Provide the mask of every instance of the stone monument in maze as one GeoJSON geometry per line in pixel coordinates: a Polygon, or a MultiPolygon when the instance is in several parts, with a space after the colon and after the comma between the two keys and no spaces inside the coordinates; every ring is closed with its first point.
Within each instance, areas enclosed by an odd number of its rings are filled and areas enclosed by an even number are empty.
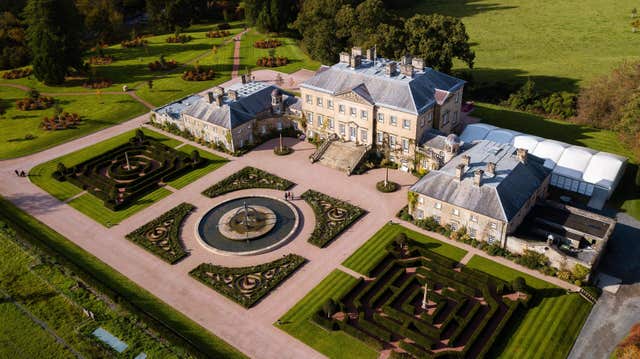
{"type": "Polygon", "coordinates": [[[450,357],[457,358],[484,357],[500,332],[519,305],[526,306],[533,296],[529,293],[514,291],[510,284],[482,272],[465,267],[450,259],[434,253],[417,242],[404,243],[396,242],[387,247],[388,254],[368,275],[371,279],[362,278],[347,294],[336,303],[328,302],[313,317],[315,322],[330,330],[342,330],[379,350],[387,349],[421,358],[450,357]]]}

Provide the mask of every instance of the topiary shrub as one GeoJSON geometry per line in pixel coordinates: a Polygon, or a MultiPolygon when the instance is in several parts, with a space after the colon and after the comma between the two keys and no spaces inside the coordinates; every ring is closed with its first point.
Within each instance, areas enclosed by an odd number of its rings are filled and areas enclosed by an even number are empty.
{"type": "Polygon", "coordinates": [[[390,181],[387,181],[385,185],[385,181],[380,181],[376,183],[376,189],[381,192],[385,193],[389,193],[397,191],[400,187],[398,183],[390,181]]]}
{"type": "Polygon", "coordinates": [[[276,39],[267,39],[263,40],[259,40],[255,42],[254,42],[253,46],[257,48],[266,49],[274,48],[278,47],[282,45],[282,42],[276,39]]]}
{"type": "Polygon", "coordinates": [[[230,31],[222,30],[223,31],[217,30],[219,31],[209,31],[206,33],[206,37],[209,38],[220,38],[232,35],[230,31]]]}
{"type": "Polygon", "coordinates": [[[32,69],[30,68],[24,68],[22,69],[13,69],[2,73],[2,78],[5,79],[17,79],[21,78],[26,77],[32,74],[32,69]]]}
{"type": "Polygon", "coordinates": [[[278,67],[286,65],[289,63],[289,59],[286,57],[282,57],[266,56],[268,57],[262,57],[260,58],[256,61],[256,65],[262,67],[278,67]]]}

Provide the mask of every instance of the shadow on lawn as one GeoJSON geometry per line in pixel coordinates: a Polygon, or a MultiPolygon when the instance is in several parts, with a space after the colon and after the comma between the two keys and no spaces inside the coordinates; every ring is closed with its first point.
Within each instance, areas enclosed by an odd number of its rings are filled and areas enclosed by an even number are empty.
{"type": "Polygon", "coordinates": [[[438,1],[428,0],[397,0],[390,3],[390,7],[405,16],[411,16],[417,13],[428,14],[437,13],[450,16],[459,17],[468,17],[487,12],[494,11],[503,11],[517,8],[517,6],[503,5],[496,3],[481,3],[477,0],[442,0],[438,1]]]}

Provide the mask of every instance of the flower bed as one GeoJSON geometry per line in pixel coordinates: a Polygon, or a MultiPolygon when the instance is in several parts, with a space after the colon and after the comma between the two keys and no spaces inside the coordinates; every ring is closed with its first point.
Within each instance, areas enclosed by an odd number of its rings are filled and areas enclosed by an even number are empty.
{"type": "Polygon", "coordinates": [[[123,40],[120,45],[124,48],[130,48],[146,46],[148,43],[148,41],[141,37],[137,37],[131,40],[123,40]]]}
{"type": "Polygon", "coordinates": [[[179,236],[180,227],[188,214],[194,209],[193,205],[186,203],[182,203],[150,222],[144,225],[127,235],[126,238],[139,245],[155,255],[171,264],[175,263],[188,255],[180,241],[179,236]]]}
{"type": "Polygon", "coordinates": [[[72,113],[64,112],[56,116],[49,117],[45,116],[41,122],[40,127],[44,130],[50,131],[55,130],[61,130],[73,128],[76,128],[82,121],[81,117],[76,113],[72,113]]]}
{"type": "Polygon", "coordinates": [[[93,56],[89,57],[88,62],[92,65],[106,65],[111,64],[114,60],[113,56],[107,55],[98,56],[100,55],[96,56],[93,56]]]}
{"type": "Polygon", "coordinates": [[[363,209],[340,200],[331,197],[319,192],[308,190],[300,196],[313,208],[316,220],[315,227],[308,241],[312,244],[321,247],[325,247],[343,231],[351,225],[366,213],[363,209]]]}
{"type": "Polygon", "coordinates": [[[94,79],[86,81],[82,84],[82,87],[89,89],[100,89],[109,87],[112,85],[112,81],[108,79],[94,79]]]}
{"type": "Polygon", "coordinates": [[[53,97],[47,96],[38,95],[38,96],[34,98],[30,97],[22,99],[16,101],[16,107],[20,110],[24,111],[35,110],[40,110],[49,108],[53,105],[55,101],[53,97]]]}
{"type": "Polygon", "coordinates": [[[280,259],[271,262],[249,267],[230,268],[206,263],[201,264],[190,272],[191,276],[225,296],[246,308],[250,308],[265,296],[299,268],[303,264],[306,262],[306,258],[293,254],[289,254],[280,259]]]}
{"type": "Polygon", "coordinates": [[[167,43],[185,43],[190,41],[193,39],[192,36],[183,34],[181,34],[177,35],[169,36],[166,40],[167,43]]]}
{"type": "Polygon", "coordinates": [[[265,40],[259,40],[255,42],[254,43],[254,47],[264,49],[274,48],[278,47],[282,45],[282,42],[276,39],[267,39],[265,40]]]}
{"type": "Polygon", "coordinates": [[[209,38],[220,38],[228,36],[232,35],[231,34],[231,32],[226,30],[216,30],[214,31],[209,31],[206,33],[206,37],[209,38]]]}
{"type": "Polygon", "coordinates": [[[160,60],[157,60],[148,64],[149,70],[152,71],[161,71],[170,70],[175,68],[179,65],[178,64],[175,60],[171,60],[167,61],[162,57],[161,56],[160,60]]]}
{"type": "Polygon", "coordinates": [[[32,74],[32,69],[30,68],[24,68],[22,69],[13,69],[2,73],[2,78],[5,79],[17,79],[21,78],[26,77],[32,74]]]}
{"type": "Polygon", "coordinates": [[[186,81],[206,81],[211,80],[215,78],[215,73],[213,69],[197,69],[193,70],[188,70],[183,73],[182,79],[186,81]]]}
{"type": "Polygon", "coordinates": [[[277,67],[286,65],[290,62],[289,61],[287,57],[277,57],[270,56],[266,57],[263,57],[258,59],[256,63],[257,66],[264,67],[277,67]]]}
{"type": "Polygon", "coordinates": [[[254,188],[266,188],[284,191],[292,187],[294,183],[254,167],[246,167],[241,170],[210,187],[201,193],[204,195],[211,198],[235,191],[240,190],[254,188]]]}

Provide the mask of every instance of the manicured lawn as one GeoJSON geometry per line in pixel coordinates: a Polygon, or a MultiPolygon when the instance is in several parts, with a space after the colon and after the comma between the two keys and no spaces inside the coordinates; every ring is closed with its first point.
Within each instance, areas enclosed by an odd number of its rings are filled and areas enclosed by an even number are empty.
{"type": "Polygon", "coordinates": [[[0,123],[2,127],[0,134],[0,160],[18,157],[37,152],[122,122],[146,112],[147,110],[144,106],[127,95],[119,95],[59,96],[55,97],[63,110],[72,113],[77,113],[85,120],[81,125],[74,129],[47,131],[40,128],[40,124],[44,116],[53,116],[54,108],[34,111],[20,111],[15,106],[15,101],[26,97],[26,92],[15,88],[0,87],[0,100],[8,106],[6,114],[0,116],[0,123]],[[28,140],[24,139],[27,134],[33,135],[34,139],[28,140]]]}
{"type": "Polygon", "coordinates": [[[330,332],[313,323],[310,319],[313,313],[319,309],[330,298],[337,300],[346,294],[358,282],[355,278],[339,270],[335,270],[312,290],[280,319],[282,324],[274,324],[289,334],[330,358],[373,359],[378,357],[378,353],[372,348],[360,341],[341,331],[330,332]]]}
{"type": "Polygon", "coordinates": [[[481,118],[482,122],[526,133],[573,144],[592,148],[596,150],[614,153],[629,158],[629,162],[624,176],[612,198],[615,205],[635,218],[640,219],[640,188],[636,185],[638,172],[638,160],[629,148],[618,138],[617,134],[611,131],[596,129],[591,127],[574,124],[564,121],[548,119],[541,116],[508,109],[500,106],[483,103],[476,103],[476,108],[471,116],[481,118]]]}
{"type": "MultiPolygon", "coordinates": [[[[66,200],[81,192],[81,189],[67,182],[61,182],[54,179],[52,175],[56,170],[57,164],[60,162],[64,163],[67,167],[71,167],[97,155],[108,151],[125,143],[135,135],[135,129],[96,144],[41,164],[34,167],[29,174],[31,181],[58,199],[62,201],[66,200]]],[[[175,147],[182,142],[168,138],[154,131],[145,128],[143,130],[145,134],[158,140],[170,147],[175,147]]]]}
{"type": "Polygon", "coordinates": [[[173,193],[165,188],[159,188],[154,191],[138,199],[130,206],[121,210],[113,211],[105,207],[102,200],[88,193],[82,195],[68,202],[69,205],[99,223],[107,227],[114,225],[167,196],[173,193]]]}
{"type": "Polygon", "coordinates": [[[253,70],[263,68],[256,66],[257,58],[269,56],[270,52],[274,52],[274,56],[286,57],[290,60],[287,65],[279,67],[266,68],[286,73],[292,73],[301,69],[317,70],[321,64],[313,60],[307,55],[302,50],[298,45],[295,39],[284,37],[272,37],[260,33],[255,30],[251,30],[247,34],[243,35],[241,46],[241,71],[244,71],[247,67],[253,70]],[[265,39],[276,39],[281,41],[282,45],[273,49],[262,49],[252,46],[256,41],[265,39]]]}
{"type": "Polygon", "coordinates": [[[0,338],[2,338],[2,345],[0,345],[0,357],[5,358],[35,358],[40,356],[45,352],[49,358],[56,358],[71,357],[72,355],[65,347],[60,344],[49,334],[19,310],[17,306],[10,302],[4,302],[0,304],[0,338]]]}
{"type": "Polygon", "coordinates": [[[576,85],[607,72],[624,60],[640,56],[640,47],[636,46],[640,40],[640,36],[631,32],[630,10],[638,6],[637,1],[625,0],[604,2],[597,0],[568,1],[526,0],[419,0],[402,12],[404,16],[411,16],[416,13],[438,13],[460,17],[465,25],[476,55],[474,77],[478,81],[524,82],[526,76],[530,76],[539,84],[548,89],[575,90],[576,85]]]}
{"type": "MultiPolygon", "coordinates": [[[[19,237],[55,257],[56,262],[70,268],[71,272],[81,276],[84,280],[106,292],[113,298],[117,297],[120,304],[129,308],[139,317],[143,317],[146,324],[161,331],[164,338],[177,345],[188,347],[190,351],[197,351],[203,357],[244,358],[242,354],[203,328],[102,262],[40,222],[20,210],[4,199],[0,199],[0,220],[10,224],[19,237]]],[[[31,260],[22,263],[14,247],[8,252],[10,260],[1,260],[0,270],[3,271],[1,284],[26,291],[27,298],[37,301],[47,301],[50,295],[38,295],[49,289],[45,285],[16,281],[18,275],[12,266],[16,263],[23,266],[24,270],[28,270],[31,260]]],[[[61,326],[71,320],[72,316],[65,317],[64,306],[72,306],[67,300],[62,300],[54,306],[49,304],[39,309],[55,312],[57,316],[53,323],[61,326]]],[[[166,352],[159,351],[148,353],[153,357],[168,357],[166,352]]],[[[79,313],[80,317],[86,319],[78,307],[71,307],[79,313]]],[[[106,328],[114,331],[119,327],[115,324],[106,328]]],[[[133,318],[129,316],[124,323],[133,318]]],[[[68,329],[76,329],[73,325],[68,329]]]]}
{"type": "Polygon", "coordinates": [[[195,181],[209,173],[219,168],[229,161],[224,158],[216,155],[210,152],[195,147],[190,145],[186,145],[179,148],[180,151],[190,154],[193,150],[198,150],[202,158],[206,158],[210,161],[207,165],[187,173],[179,178],[167,183],[173,188],[180,189],[195,181]]]}
{"type": "Polygon", "coordinates": [[[458,261],[464,257],[466,251],[421,234],[411,230],[398,224],[388,224],[383,227],[370,239],[348,258],[343,263],[344,266],[357,272],[365,274],[370,272],[388,253],[383,249],[400,233],[405,233],[408,237],[421,243],[425,243],[429,244],[429,249],[439,254],[458,261]]]}
{"type": "Polygon", "coordinates": [[[527,284],[538,290],[538,296],[531,304],[531,308],[526,311],[519,310],[504,331],[512,334],[497,341],[489,356],[505,358],[566,358],[593,306],[577,294],[568,294],[551,284],[504,266],[482,257],[475,256],[468,262],[467,267],[475,268],[504,280],[509,281],[518,276],[525,278],[527,284]]]}

